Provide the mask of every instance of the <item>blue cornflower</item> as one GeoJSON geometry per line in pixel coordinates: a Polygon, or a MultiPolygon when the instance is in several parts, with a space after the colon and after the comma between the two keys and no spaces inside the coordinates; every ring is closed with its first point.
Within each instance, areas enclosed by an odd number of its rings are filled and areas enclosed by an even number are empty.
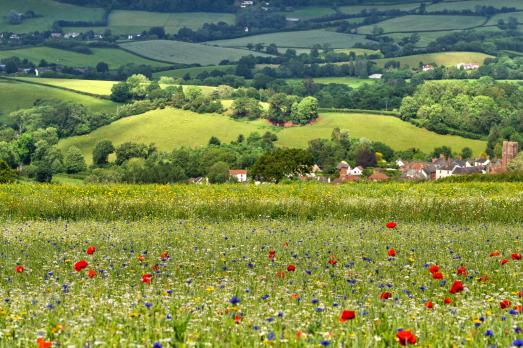
{"type": "Polygon", "coordinates": [[[264,295],[260,298],[263,300],[265,300],[269,298],[269,295],[267,294],[265,295],[264,295]]]}
{"type": "Polygon", "coordinates": [[[317,299],[312,299],[311,302],[312,304],[316,304],[320,301],[317,299]]]}
{"type": "Polygon", "coordinates": [[[514,340],[512,343],[513,346],[518,347],[523,347],[523,339],[517,339],[519,340],[514,340]]]}
{"type": "Polygon", "coordinates": [[[160,342],[156,342],[153,344],[153,348],[161,348],[163,347],[161,343],[160,342]]]}
{"type": "Polygon", "coordinates": [[[494,336],[494,334],[492,330],[486,330],[484,334],[486,336],[490,337],[494,336]]]}
{"type": "Polygon", "coordinates": [[[267,337],[268,340],[273,340],[275,339],[275,335],[274,332],[270,332],[267,337]]]}
{"type": "Polygon", "coordinates": [[[147,308],[151,308],[152,307],[152,303],[146,302],[145,301],[145,305],[147,308]]]}
{"type": "Polygon", "coordinates": [[[323,340],[319,343],[323,346],[328,346],[332,343],[331,342],[327,340],[323,340]]]}
{"type": "Polygon", "coordinates": [[[235,305],[241,302],[239,298],[235,296],[234,296],[228,301],[233,305],[235,305]]]}

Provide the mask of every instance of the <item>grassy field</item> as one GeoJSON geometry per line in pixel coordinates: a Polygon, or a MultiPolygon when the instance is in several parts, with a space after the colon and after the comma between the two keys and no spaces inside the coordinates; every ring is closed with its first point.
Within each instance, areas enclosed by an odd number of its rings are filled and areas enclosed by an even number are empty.
{"type": "Polygon", "coordinates": [[[377,23],[374,25],[363,26],[357,29],[359,34],[372,34],[374,26],[376,26],[383,29],[385,33],[404,32],[415,32],[431,30],[444,30],[463,29],[481,26],[486,20],[486,18],[477,16],[447,16],[433,15],[435,16],[425,15],[421,16],[417,15],[406,15],[408,16],[397,17],[377,23]]]}
{"type": "Polygon", "coordinates": [[[419,3],[413,2],[409,2],[407,3],[388,4],[370,5],[360,5],[342,6],[339,8],[341,12],[349,14],[358,14],[365,10],[369,12],[373,10],[382,11],[397,9],[406,11],[415,9],[419,7],[419,3]]]}
{"type": "Polygon", "coordinates": [[[523,9],[523,2],[516,0],[499,0],[495,1],[487,0],[468,0],[466,1],[457,1],[441,2],[434,4],[427,4],[426,8],[428,12],[434,11],[451,10],[459,11],[462,10],[475,10],[476,6],[490,6],[499,9],[505,7],[510,8],[523,9]]]}
{"type": "Polygon", "coordinates": [[[306,20],[321,17],[332,15],[336,13],[331,7],[313,6],[307,6],[309,7],[295,8],[291,11],[278,12],[278,14],[285,16],[289,18],[298,18],[302,20],[306,20]]]}
{"type": "Polygon", "coordinates": [[[513,17],[517,19],[519,23],[523,23],[523,12],[510,12],[512,13],[507,13],[499,14],[492,16],[489,20],[487,24],[490,25],[497,25],[498,21],[498,20],[502,19],[506,22],[508,21],[510,17],[513,17]]]}
{"type": "Polygon", "coordinates": [[[325,30],[319,30],[297,31],[258,35],[235,39],[211,41],[207,44],[228,47],[245,47],[250,43],[255,44],[260,43],[269,44],[273,43],[280,47],[305,48],[310,48],[316,44],[328,44],[332,48],[349,48],[353,47],[355,43],[368,41],[364,38],[366,37],[355,35],[338,33],[325,30]]]}
{"type": "Polygon", "coordinates": [[[104,10],[100,8],[93,8],[81,7],[50,0],[0,0],[0,32],[13,32],[22,33],[36,31],[42,31],[51,30],[54,22],[58,20],[80,20],[89,21],[102,20],[104,10]],[[15,25],[9,24],[6,18],[10,10],[14,10],[21,13],[31,10],[41,17],[24,20],[21,24],[15,25]]]}
{"type": "Polygon", "coordinates": [[[33,63],[38,64],[43,59],[49,63],[53,63],[61,65],[76,67],[94,67],[100,62],[106,62],[112,70],[122,65],[133,63],[155,66],[168,66],[168,64],[156,62],[151,60],[145,59],[133,54],[120,49],[108,48],[91,48],[94,54],[83,54],[69,51],[46,47],[34,47],[14,50],[0,50],[0,59],[16,56],[22,59],[27,59],[33,63]]]}
{"type": "Polygon", "coordinates": [[[196,64],[207,65],[218,64],[224,60],[238,61],[242,57],[251,54],[255,55],[266,56],[265,54],[253,52],[245,50],[231,48],[215,47],[207,45],[182,42],[178,41],[155,40],[149,41],[133,42],[121,44],[121,47],[146,57],[174,63],[196,64]]]}
{"type": "Polygon", "coordinates": [[[459,63],[473,63],[482,64],[486,58],[493,57],[483,53],[471,52],[443,52],[439,53],[423,54],[416,55],[393,58],[388,58],[375,60],[381,67],[387,62],[392,60],[396,61],[400,61],[403,66],[407,65],[411,67],[418,67],[420,62],[427,63],[435,63],[439,65],[454,66],[459,63]]]}
{"type": "Polygon", "coordinates": [[[194,147],[206,145],[211,136],[216,136],[223,142],[229,142],[237,138],[240,133],[246,135],[256,131],[261,133],[267,131],[276,132],[279,139],[277,145],[289,147],[306,147],[309,140],[317,138],[329,138],[333,129],[339,127],[344,131],[348,131],[351,137],[358,138],[364,137],[372,140],[384,142],[397,150],[407,149],[414,146],[426,152],[432,151],[435,147],[445,145],[449,146],[453,149],[459,150],[468,145],[477,156],[485,150],[485,142],[461,138],[462,137],[440,135],[416,127],[397,118],[386,116],[359,114],[322,113],[321,118],[312,126],[288,128],[284,129],[271,126],[263,120],[249,121],[237,121],[225,116],[207,114],[203,115],[181,110],[165,109],[152,111],[145,114],[122,119],[86,135],[65,139],[60,144],[60,148],[66,148],[72,145],[78,146],[82,151],[87,159],[91,161],[91,152],[97,142],[104,139],[111,139],[115,145],[130,141],[145,143],[155,143],[160,150],[169,151],[177,147],[186,146],[194,147]]]}
{"type": "MultiPolygon", "coordinates": [[[[376,82],[376,80],[368,79],[364,79],[348,77],[326,77],[322,78],[315,78],[313,79],[315,83],[327,84],[334,83],[339,84],[343,84],[349,86],[353,88],[357,88],[365,84],[372,84],[376,82]]],[[[303,79],[288,79],[288,81],[303,81],[303,79]]]]}
{"type": "Polygon", "coordinates": [[[162,76],[166,76],[176,78],[182,78],[185,74],[189,73],[191,77],[195,77],[199,74],[206,71],[209,72],[214,70],[229,71],[234,71],[236,65],[217,65],[219,66],[214,66],[198,67],[178,69],[166,71],[158,72],[153,74],[153,77],[158,79],[162,76]]]}
{"type": "Polygon", "coordinates": [[[85,105],[89,109],[94,112],[101,112],[114,113],[116,110],[116,104],[111,101],[92,97],[54,88],[19,82],[11,81],[0,79],[0,113],[0,122],[5,120],[5,118],[9,113],[18,109],[31,107],[36,100],[43,99],[55,99],[65,101],[71,101],[85,105]]]}

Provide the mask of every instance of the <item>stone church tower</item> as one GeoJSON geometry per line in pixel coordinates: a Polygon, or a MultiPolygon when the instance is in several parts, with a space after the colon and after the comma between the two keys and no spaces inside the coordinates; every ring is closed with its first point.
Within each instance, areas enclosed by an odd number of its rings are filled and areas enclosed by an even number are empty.
{"type": "Polygon", "coordinates": [[[503,142],[502,159],[502,167],[506,169],[509,162],[513,160],[516,156],[518,153],[518,143],[516,142],[505,141],[503,142]]]}

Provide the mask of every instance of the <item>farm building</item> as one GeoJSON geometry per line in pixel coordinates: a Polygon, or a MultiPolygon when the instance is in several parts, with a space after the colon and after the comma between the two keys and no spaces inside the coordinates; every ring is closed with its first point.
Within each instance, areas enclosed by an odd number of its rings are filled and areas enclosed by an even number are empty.
{"type": "Polygon", "coordinates": [[[247,182],[247,173],[249,173],[245,170],[229,170],[229,176],[232,178],[236,179],[237,182],[242,183],[247,182]]]}

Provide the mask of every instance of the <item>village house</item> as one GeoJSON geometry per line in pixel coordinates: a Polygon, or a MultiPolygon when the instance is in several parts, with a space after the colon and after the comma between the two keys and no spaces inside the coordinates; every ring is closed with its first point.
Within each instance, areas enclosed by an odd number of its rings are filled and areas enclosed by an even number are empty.
{"type": "Polygon", "coordinates": [[[229,170],[229,175],[230,177],[235,179],[237,182],[242,183],[247,182],[247,176],[248,172],[245,170],[229,170]]]}
{"type": "Polygon", "coordinates": [[[425,64],[424,66],[423,64],[422,71],[425,72],[426,72],[434,70],[434,66],[430,64],[425,64]]]}
{"type": "Polygon", "coordinates": [[[475,63],[459,63],[455,66],[459,69],[468,70],[475,70],[479,69],[480,65],[475,63]]]}
{"type": "Polygon", "coordinates": [[[370,181],[377,182],[386,181],[390,179],[390,177],[383,173],[380,172],[376,172],[374,173],[368,177],[369,182],[370,181]]]}
{"type": "Polygon", "coordinates": [[[377,79],[382,79],[383,75],[384,74],[373,74],[369,76],[369,79],[374,79],[379,80],[377,79]]]}

